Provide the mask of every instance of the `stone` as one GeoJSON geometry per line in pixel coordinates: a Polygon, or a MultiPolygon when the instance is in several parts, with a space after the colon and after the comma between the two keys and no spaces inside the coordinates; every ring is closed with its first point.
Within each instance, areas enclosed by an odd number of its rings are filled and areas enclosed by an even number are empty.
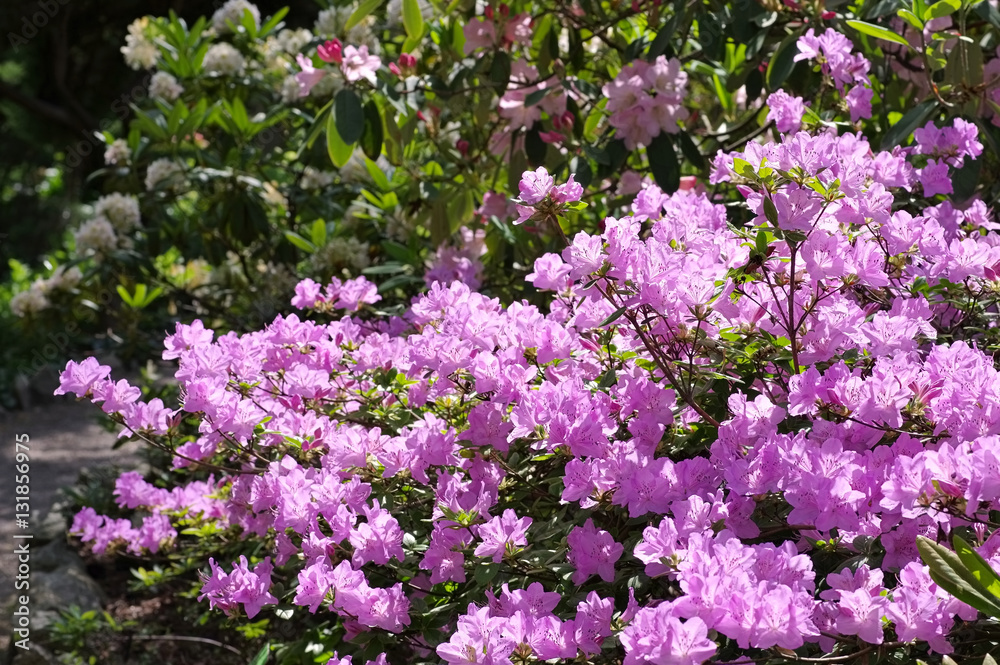
{"type": "Polygon", "coordinates": [[[66,610],[73,606],[79,607],[82,611],[101,610],[105,599],[105,594],[98,584],[88,576],[82,566],[66,565],[49,572],[32,573],[31,582],[32,628],[36,630],[44,630],[58,619],[60,611],[66,610]]]}
{"type": "Polygon", "coordinates": [[[76,568],[82,571],[85,570],[85,564],[78,554],[63,540],[53,540],[53,541],[33,552],[31,556],[32,573],[50,573],[61,568],[76,568]]]}

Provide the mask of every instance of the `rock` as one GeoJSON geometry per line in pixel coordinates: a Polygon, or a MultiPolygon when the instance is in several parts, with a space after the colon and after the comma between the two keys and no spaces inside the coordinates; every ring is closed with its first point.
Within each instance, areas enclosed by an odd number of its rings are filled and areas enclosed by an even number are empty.
{"type": "Polygon", "coordinates": [[[57,501],[43,518],[32,523],[39,525],[35,528],[34,537],[35,543],[50,543],[54,541],[64,540],[67,528],[67,523],[65,518],[62,513],[63,504],[57,501]]]}
{"type": "MultiPolygon", "coordinates": [[[[31,561],[33,573],[50,573],[62,568],[75,568],[85,571],[85,564],[78,554],[69,547],[64,540],[55,540],[37,550],[32,552],[31,561]]],[[[31,585],[34,587],[34,577],[31,585]]]]}
{"type": "Polygon", "coordinates": [[[43,647],[32,641],[28,650],[23,650],[18,648],[14,648],[14,654],[10,665],[57,665],[59,662],[56,657],[43,647]]]}
{"type": "Polygon", "coordinates": [[[100,610],[105,600],[104,592],[96,582],[88,576],[82,566],[70,564],[62,566],[50,572],[33,573],[31,577],[31,602],[33,611],[32,626],[34,630],[44,630],[58,619],[61,611],[66,610],[73,606],[79,607],[81,611],[100,610]]]}

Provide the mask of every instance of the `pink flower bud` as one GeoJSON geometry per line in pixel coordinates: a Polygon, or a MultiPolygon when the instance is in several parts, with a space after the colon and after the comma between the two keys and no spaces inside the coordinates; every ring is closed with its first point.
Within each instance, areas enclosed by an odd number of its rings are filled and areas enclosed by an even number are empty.
{"type": "Polygon", "coordinates": [[[327,63],[341,64],[343,58],[341,42],[336,39],[327,41],[317,47],[317,51],[320,58],[327,63]]]}
{"type": "Polygon", "coordinates": [[[561,143],[565,139],[564,135],[557,131],[550,132],[540,132],[539,135],[543,142],[551,144],[557,144],[561,143]]]}

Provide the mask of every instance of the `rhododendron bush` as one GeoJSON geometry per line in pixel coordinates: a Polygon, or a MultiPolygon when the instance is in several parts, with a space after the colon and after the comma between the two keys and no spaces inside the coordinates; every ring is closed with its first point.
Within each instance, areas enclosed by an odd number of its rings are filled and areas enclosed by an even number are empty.
{"type": "MultiPolygon", "coordinates": [[[[57,392],[92,400],[129,435],[170,454],[171,469],[121,475],[114,492],[125,517],[80,510],[71,529],[97,556],[123,552],[161,563],[150,584],[188,585],[203,604],[238,621],[262,621],[278,663],[506,663],[560,660],[599,663],[899,662],[984,656],[1000,641],[995,622],[937,584],[941,572],[924,564],[917,537],[948,545],[959,535],[992,566],[1000,568],[1000,379],[993,358],[999,346],[1000,252],[988,164],[996,158],[990,59],[996,10],[984,2],[828,10],[816,5],[753,6],[758,40],[739,40],[739,8],[714,20],[662,3],[478,6],[462,18],[407,0],[385,59],[369,45],[324,38],[297,53],[288,88],[303,97],[319,95],[302,144],[326,138],[324,155],[342,170],[359,148],[374,184],[358,189],[377,225],[388,211],[411,206],[426,215],[419,242],[386,244],[373,269],[329,273],[299,262],[281,314],[256,330],[214,329],[211,314],[174,323],[161,358],[176,365],[179,399],[145,393],[93,358],[67,364],[57,392]],[[608,72],[603,82],[587,73],[586,51],[608,72]],[[403,287],[398,273],[418,277],[424,288],[403,287]],[[448,138],[452,118],[475,117],[448,138]],[[397,165],[390,180],[374,159],[397,165]]],[[[232,77],[243,73],[234,53],[260,20],[243,6],[244,33],[205,52],[232,77]]],[[[292,228],[280,236],[301,249],[316,248],[335,227],[320,219],[311,242],[292,228]]],[[[349,34],[379,3],[363,3],[344,20],[349,34]]]]}
{"type": "MultiPolygon", "coordinates": [[[[130,433],[173,451],[177,485],[168,491],[128,472],[116,484],[119,505],[147,511],[142,521],[114,520],[85,508],[72,527],[98,554],[122,546],[136,553],[192,546],[174,523],[199,524],[221,549],[204,570],[199,598],[230,615],[324,618],[329,661],[497,663],[580,658],[593,662],[698,663],[830,654],[840,662],[867,655],[982,653],[992,628],[975,610],[937,587],[917,554],[916,537],[966,533],[986,559],[1000,564],[1000,540],[992,524],[1000,493],[1000,417],[994,407],[1000,375],[978,345],[990,342],[1000,254],[985,207],[908,209],[895,204],[919,188],[935,153],[959,163],[983,150],[974,128],[958,121],[920,130],[910,154],[873,151],[863,135],[801,132],[717,157],[711,180],[734,184],[744,196],[752,223],[737,227],[704,192],[666,193],[649,183],[632,202],[630,215],[605,219],[603,233],[573,235],[564,251],[538,257],[527,280],[551,295],[545,307],[494,300],[459,282],[437,282],[398,316],[377,315],[377,289],[366,280],[299,283],[293,303],[302,313],[279,317],[259,332],[216,336],[199,322],[179,326],[165,341],[164,359],[178,361],[179,409],[149,400],[93,359],[67,365],[59,391],[93,399],[130,433]]],[[[523,174],[519,207],[557,223],[572,183],[558,185],[542,170],[523,174]]]]}
{"type": "MultiPolygon", "coordinates": [[[[376,277],[385,307],[400,307],[432,281],[457,279],[507,301],[535,297],[523,280],[536,257],[560,247],[562,232],[595,231],[597,219],[624,214],[646,175],[668,193],[708,175],[711,157],[756,137],[835,126],[842,132],[864,130],[874,146],[890,151],[929,121],[960,117],[977,126],[988,155],[957,167],[950,155],[930,154],[920,183],[926,196],[954,193],[956,202],[967,202],[976,190],[990,206],[998,193],[994,165],[1000,133],[994,126],[1000,59],[994,58],[1000,15],[989,2],[885,2],[856,7],[808,2],[597,2],[371,1],[352,3],[324,0],[317,16],[263,12],[247,0],[228,0],[200,20],[150,16],[129,25],[121,55],[143,78],[129,93],[109,104],[108,119],[100,124],[104,165],[87,178],[94,186],[71,216],[64,243],[36,267],[18,262],[2,291],[4,317],[28,338],[72,337],[66,351],[98,346],[136,363],[153,357],[164,328],[200,317],[219,330],[248,331],[287,310],[287,294],[300,279],[376,277]],[[563,230],[550,225],[513,226],[518,213],[510,203],[523,171],[540,167],[580,184],[590,211],[565,215],[563,230]]],[[[12,347],[2,364],[30,374],[40,368],[18,362],[31,351],[12,347]]]]}

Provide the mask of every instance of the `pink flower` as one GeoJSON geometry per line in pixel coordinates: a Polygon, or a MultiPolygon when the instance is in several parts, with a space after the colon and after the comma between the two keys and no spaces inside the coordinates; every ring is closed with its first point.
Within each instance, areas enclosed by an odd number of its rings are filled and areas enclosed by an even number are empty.
{"type": "Polygon", "coordinates": [[[568,559],[577,569],[572,579],[575,584],[581,584],[593,574],[598,574],[603,581],[610,583],[614,581],[615,573],[614,564],[621,556],[624,551],[624,546],[614,540],[610,533],[596,528],[589,517],[583,527],[575,527],[570,533],[567,540],[569,546],[568,559]]]}
{"type": "Polygon", "coordinates": [[[101,381],[110,375],[111,370],[110,366],[101,365],[96,358],[89,357],[80,363],[69,361],[65,369],[60,375],[60,386],[54,390],[54,395],[61,395],[71,393],[83,398],[91,390],[95,383],[101,381]]]}
{"type": "Polygon", "coordinates": [[[308,309],[314,307],[318,301],[322,301],[321,292],[321,285],[311,279],[307,278],[298,283],[295,288],[295,295],[290,304],[298,309],[308,309]]]}
{"type": "Polygon", "coordinates": [[[767,119],[775,122],[776,129],[782,133],[792,133],[798,131],[801,125],[802,118],[805,112],[805,106],[802,98],[789,95],[783,90],[777,90],[768,97],[767,102],[769,109],[767,119]]]}
{"type": "Polygon", "coordinates": [[[347,81],[354,82],[365,79],[374,85],[376,81],[376,72],[381,65],[380,57],[369,54],[367,45],[363,45],[358,48],[348,45],[343,52],[343,60],[341,64],[341,69],[347,81]]]}
{"type": "Polygon", "coordinates": [[[325,70],[314,68],[311,59],[300,53],[296,56],[296,60],[303,71],[296,73],[296,79],[299,84],[299,96],[304,97],[308,96],[311,90],[326,74],[325,70]]]}
{"type": "Polygon", "coordinates": [[[485,524],[478,526],[478,534],[483,540],[473,553],[477,556],[492,556],[494,562],[499,563],[509,548],[523,547],[527,545],[526,533],[532,522],[530,517],[518,519],[514,510],[506,509],[501,517],[495,517],[485,524]]]}
{"type": "Polygon", "coordinates": [[[465,39],[465,43],[463,49],[466,56],[480,48],[492,47],[496,42],[496,32],[494,23],[481,17],[470,20],[463,28],[463,32],[465,39]]]}
{"type": "Polygon", "coordinates": [[[539,167],[534,172],[530,171],[525,171],[519,184],[520,198],[522,202],[527,205],[532,206],[544,200],[553,186],[554,182],[553,178],[544,167],[539,167]]]}
{"type": "Polygon", "coordinates": [[[556,186],[551,190],[551,197],[553,201],[560,204],[577,202],[581,199],[584,190],[582,186],[574,180],[575,174],[571,174],[568,181],[562,185],[556,186]]]}

